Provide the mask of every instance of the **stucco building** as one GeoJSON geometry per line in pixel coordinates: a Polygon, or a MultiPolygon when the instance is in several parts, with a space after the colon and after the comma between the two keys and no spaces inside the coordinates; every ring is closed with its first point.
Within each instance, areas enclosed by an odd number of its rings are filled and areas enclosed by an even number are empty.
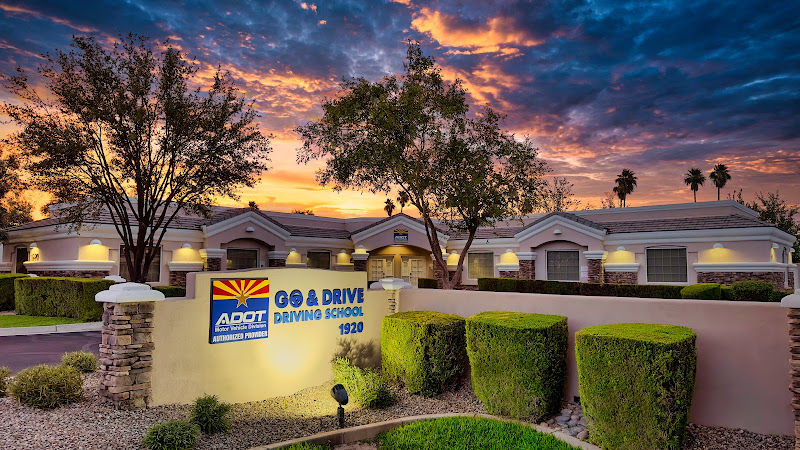
{"type": "MultiPolygon", "coordinates": [[[[766,280],[780,290],[795,287],[797,266],[791,263],[791,250],[795,237],[757,219],[757,214],[734,200],[531,215],[521,222],[504,223],[495,228],[480,229],[467,257],[461,282],[465,285],[475,285],[478,278],[494,276],[569,281],[652,284],[691,284],[699,282],[718,282],[729,285],[743,279],[766,280]]],[[[366,271],[370,281],[391,276],[405,279],[415,286],[418,278],[444,276],[436,271],[422,222],[403,213],[387,218],[332,218],[237,208],[216,207],[210,219],[182,215],[169,227],[147,279],[155,285],[184,285],[187,272],[207,270],[229,270],[263,267],[307,267],[333,270],[366,271]]],[[[57,276],[85,276],[128,275],[122,256],[121,242],[108,216],[99,216],[77,233],[69,233],[52,218],[8,228],[9,241],[1,250],[0,271],[57,276]]],[[[438,235],[451,271],[454,270],[467,237],[441,228],[438,235]]]]}

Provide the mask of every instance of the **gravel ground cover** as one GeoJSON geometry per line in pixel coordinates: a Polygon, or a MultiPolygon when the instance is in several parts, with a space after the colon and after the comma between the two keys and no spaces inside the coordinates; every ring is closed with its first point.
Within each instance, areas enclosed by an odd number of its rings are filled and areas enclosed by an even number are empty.
{"type": "MultiPolygon", "coordinates": [[[[13,398],[0,398],[0,449],[141,449],[141,441],[148,427],[161,421],[187,419],[189,414],[189,406],[162,406],[139,411],[116,411],[96,395],[101,376],[96,373],[85,376],[84,384],[86,400],[79,403],[49,411],[38,410],[19,405],[13,398]]],[[[244,449],[336,429],[335,411],[337,406],[329,394],[330,383],[304,390],[290,396],[234,405],[231,410],[232,433],[202,436],[199,442],[198,449],[244,449]]],[[[486,413],[485,408],[473,395],[469,383],[457,391],[449,392],[433,399],[426,399],[398,389],[399,403],[385,410],[359,410],[351,405],[346,407],[346,426],[361,425],[414,415],[452,412],[463,413],[486,413]]],[[[793,448],[793,438],[786,436],[766,436],[745,431],[690,425],[686,450],[738,449],[759,450],[788,450],[793,448]]]]}

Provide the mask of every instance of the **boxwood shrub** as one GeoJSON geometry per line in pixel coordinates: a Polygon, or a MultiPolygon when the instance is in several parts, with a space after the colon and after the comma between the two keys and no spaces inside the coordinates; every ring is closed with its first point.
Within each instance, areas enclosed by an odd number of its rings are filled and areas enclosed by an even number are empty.
{"type": "Polygon", "coordinates": [[[583,329],[576,333],[575,346],[581,402],[592,442],[603,448],[647,450],[670,449],[679,450],[684,442],[694,384],[696,368],[695,333],[689,328],[677,326],[633,323],[595,326],[583,329]]]}
{"type": "Polygon", "coordinates": [[[74,318],[84,321],[99,321],[102,317],[103,308],[101,304],[95,301],[95,295],[108,288],[115,283],[111,280],[84,278],[46,277],[35,277],[33,278],[19,278],[15,279],[16,303],[16,310],[17,314],[25,315],[74,318]]]}
{"type": "Polygon", "coordinates": [[[732,286],[723,286],[725,285],[721,286],[721,298],[724,300],[734,300],[733,295],[733,290],[732,286]]]}
{"type": "Polygon", "coordinates": [[[475,394],[486,406],[489,413],[536,422],[558,412],[566,380],[567,367],[566,358],[568,339],[567,318],[563,316],[494,311],[480,313],[467,319],[466,324],[467,348],[470,363],[472,384],[475,394]]]}
{"type": "Polygon", "coordinates": [[[498,278],[497,281],[497,291],[502,292],[517,292],[517,288],[518,280],[513,278],[498,278]]]}
{"type": "Polygon", "coordinates": [[[0,274],[0,311],[7,311],[15,309],[15,295],[14,280],[18,278],[28,278],[29,276],[25,274],[0,274]]]}
{"type": "Polygon", "coordinates": [[[186,288],[179,286],[153,286],[152,289],[163,293],[166,298],[185,297],[186,295],[186,288]]]}
{"type": "Polygon", "coordinates": [[[772,297],[774,290],[773,286],[770,282],[751,280],[735,282],[732,289],[733,295],[733,299],[739,301],[750,301],[767,302],[772,301],[772,297]]]}
{"type": "Polygon", "coordinates": [[[718,300],[722,299],[721,286],[717,283],[700,283],[685,287],[681,291],[681,297],[685,299],[718,300]]]}
{"type": "Polygon", "coordinates": [[[381,336],[382,370],[389,381],[403,381],[411,393],[418,393],[429,398],[458,385],[465,371],[466,358],[465,321],[460,316],[428,311],[411,311],[398,313],[383,318],[381,336]]]}
{"type": "Polygon", "coordinates": [[[439,287],[438,280],[434,278],[419,278],[418,281],[418,288],[431,289],[438,289],[439,287]]]}
{"type": "Polygon", "coordinates": [[[497,283],[500,278],[478,278],[478,291],[498,291],[497,283]]]}
{"type": "Polygon", "coordinates": [[[544,280],[510,279],[514,281],[506,281],[500,278],[480,278],[478,282],[478,291],[501,291],[501,283],[510,283],[502,288],[507,291],[509,285],[513,284],[517,285],[514,291],[524,293],[538,293],[560,295],[620,296],[627,297],[678,299],[682,298],[680,293],[684,286],[668,285],[609,284],[550,281],[544,280]]]}
{"type": "Polygon", "coordinates": [[[347,359],[341,358],[337,358],[333,363],[334,383],[341,384],[345,387],[352,402],[365,408],[384,408],[390,406],[395,403],[396,399],[390,390],[385,380],[373,368],[360,368],[350,363],[347,359]]]}
{"type": "Polygon", "coordinates": [[[773,292],[773,293],[770,301],[775,302],[781,302],[781,301],[785,296],[790,295],[794,293],[794,291],[777,291],[777,290],[773,292]]]}

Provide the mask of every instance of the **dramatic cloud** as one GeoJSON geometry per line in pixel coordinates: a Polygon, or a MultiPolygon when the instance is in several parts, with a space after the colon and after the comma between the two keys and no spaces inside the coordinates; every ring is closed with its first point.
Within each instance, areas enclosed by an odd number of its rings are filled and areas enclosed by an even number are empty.
{"type": "MultiPolygon", "coordinates": [[[[519,136],[529,136],[557,175],[573,181],[577,195],[597,206],[623,167],[634,169],[640,184],[629,200],[632,205],[691,201],[691,193],[681,181],[688,167],[699,167],[706,173],[717,163],[726,163],[734,176],[726,190],[743,189],[747,199],[757,191],[779,191],[792,202],[800,203],[800,5],[794,0],[764,2],[745,0],[725,4],[709,1],[619,1],[555,0],[535,2],[507,0],[503,2],[394,0],[383,3],[364,0],[335,1],[205,2],[201,6],[151,0],[62,2],[0,0],[0,73],[11,74],[18,65],[34,74],[43,53],[68,48],[72,35],[91,34],[106,43],[132,32],[168,42],[197,59],[199,83],[209,81],[218,67],[229,72],[260,113],[261,129],[276,136],[273,169],[256,189],[241,193],[243,202],[254,200],[267,210],[310,209],[332,215],[381,214],[384,197],[354,192],[336,193],[316,185],[313,166],[296,166],[294,126],[319,117],[321,100],[337,95],[341,77],[360,76],[375,80],[387,74],[401,72],[406,39],[420,40],[425,51],[436,58],[447,80],[462,79],[474,106],[490,105],[506,115],[505,127],[519,136]]],[[[707,186],[698,191],[698,200],[716,200],[716,190],[707,186]]],[[[0,137],[13,131],[0,120],[0,137]]],[[[12,100],[4,91],[0,100],[12,100]]]]}

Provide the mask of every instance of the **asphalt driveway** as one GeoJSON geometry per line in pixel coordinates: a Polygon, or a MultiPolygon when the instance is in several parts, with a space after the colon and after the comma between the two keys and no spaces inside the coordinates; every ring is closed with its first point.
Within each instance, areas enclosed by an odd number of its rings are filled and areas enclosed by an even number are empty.
{"type": "Polygon", "coordinates": [[[79,332],[44,334],[12,336],[0,336],[0,366],[8,366],[14,374],[24,368],[40,364],[60,364],[61,355],[66,352],[82,350],[91,352],[98,356],[101,333],[100,331],[92,331],[88,332],[79,332]]]}

